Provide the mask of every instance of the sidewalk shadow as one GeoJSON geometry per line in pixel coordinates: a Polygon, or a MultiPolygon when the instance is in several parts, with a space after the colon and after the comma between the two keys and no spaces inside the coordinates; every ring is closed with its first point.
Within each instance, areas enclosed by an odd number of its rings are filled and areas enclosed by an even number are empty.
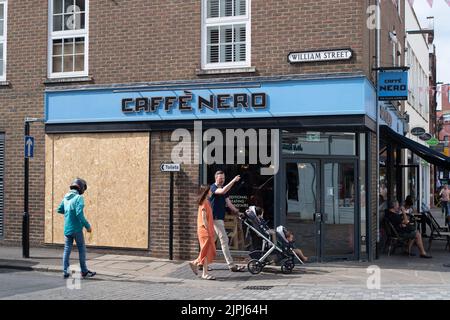
{"type": "Polygon", "coordinates": [[[33,271],[32,267],[40,263],[37,262],[31,261],[21,261],[19,265],[16,260],[0,259],[0,272],[3,273],[25,272],[33,271]]]}

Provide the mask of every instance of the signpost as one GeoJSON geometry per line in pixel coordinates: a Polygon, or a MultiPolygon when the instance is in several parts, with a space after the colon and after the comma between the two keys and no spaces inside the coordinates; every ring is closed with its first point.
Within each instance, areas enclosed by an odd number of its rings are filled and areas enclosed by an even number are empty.
{"type": "Polygon", "coordinates": [[[173,261],[173,209],[174,179],[173,174],[174,172],[178,172],[182,169],[180,164],[168,163],[163,163],[160,167],[161,172],[170,172],[170,179],[169,202],[169,259],[173,261]]]}
{"type": "Polygon", "coordinates": [[[43,119],[35,118],[25,118],[24,123],[24,188],[24,211],[22,225],[22,240],[23,258],[29,258],[29,219],[29,159],[34,157],[34,138],[30,136],[30,122],[43,122],[43,119]]]}

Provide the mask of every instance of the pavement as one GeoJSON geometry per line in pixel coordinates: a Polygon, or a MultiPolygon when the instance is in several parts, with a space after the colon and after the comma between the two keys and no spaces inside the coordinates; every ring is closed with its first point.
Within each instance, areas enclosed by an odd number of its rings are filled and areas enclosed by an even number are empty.
{"type": "MultiPolygon", "coordinates": [[[[123,283],[123,292],[135,286],[125,297],[134,297],[140,286],[158,286],[159,295],[152,297],[156,299],[168,299],[172,298],[185,299],[193,298],[206,299],[227,299],[231,300],[246,299],[432,299],[450,299],[450,267],[444,266],[450,263],[450,251],[445,250],[445,241],[434,241],[431,253],[433,259],[422,259],[417,256],[409,257],[398,252],[390,256],[383,255],[377,260],[371,262],[357,261],[339,261],[324,263],[309,263],[302,266],[296,266],[291,274],[287,275],[281,272],[280,267],[268,266],[259,275],[253,275],[248,272],[230,272],[224,263],[213,263],[211,274],[216,277],[217,281],[206,281],[193,274],[187,261],[174,261],[144,256],[95,253],[88,252],[87,264],[90,269],[96,271],[97,275],[93,280],[103,281],[103,285],[118,289],[123,283]],[[195,297],[189,294],[195,292],[195,297]]],[[[52,274],[57,278],[62,278],[62,248],[30,248],[31,259],[22,259],[22,249],[18,247],[0,247],[0,270],[32,271],[44,274],[52,274]]],[[[73,250],[71,258],[71,266],[78,266],[77,251],[73,250]]],[[[144,297],[149,298],[148,290],[142,289],[147,293],[144,297]]],[[[61,297],[61,291],[54,296],[61,297]]],[[[87,287],[92,286],[90,281],[87,287]]]]}

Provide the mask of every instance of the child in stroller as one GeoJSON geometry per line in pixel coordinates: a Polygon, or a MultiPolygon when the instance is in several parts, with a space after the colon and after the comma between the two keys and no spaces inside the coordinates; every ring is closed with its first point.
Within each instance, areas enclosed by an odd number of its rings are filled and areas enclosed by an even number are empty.
{"type": "Polygon", "coordinates": [[[266,265],[271,264],[281,265],[281,269],[283,273],[287,274],[291,273],[295,265],[296,258],[303,265],[302,257],[306,261],[307,259],[300,250],[293,247],[293,235],[289,235],[290,242],[287,238],[287,229],[280,225],[276,230],[270,229],[262,217],[262,209],[252,205],[241,218],[246,226],[263,240],[261,249],[254,250],[248,255],[253,259],[248,262],[248,269],[251,274],[259,274],[266,265]]]}

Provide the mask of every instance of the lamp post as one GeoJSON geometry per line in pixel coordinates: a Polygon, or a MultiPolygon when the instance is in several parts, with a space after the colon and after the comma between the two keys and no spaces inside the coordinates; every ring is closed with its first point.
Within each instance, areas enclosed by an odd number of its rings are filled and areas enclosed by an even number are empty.
{"type": "Polygon", "coordinates": [[[43,122],[45,119],[34,118],[30,118],[26,117],[24,121],[24,131],[25,137],[24,141],[25,143],[24,166],[24,211],[22,225],[22,240],[23,258],[29,258],[29,198],[29,160],[30,154],[26,152],[27,146],[27,141],[25,141],[30,134],[30,122],[43,122]]]}

